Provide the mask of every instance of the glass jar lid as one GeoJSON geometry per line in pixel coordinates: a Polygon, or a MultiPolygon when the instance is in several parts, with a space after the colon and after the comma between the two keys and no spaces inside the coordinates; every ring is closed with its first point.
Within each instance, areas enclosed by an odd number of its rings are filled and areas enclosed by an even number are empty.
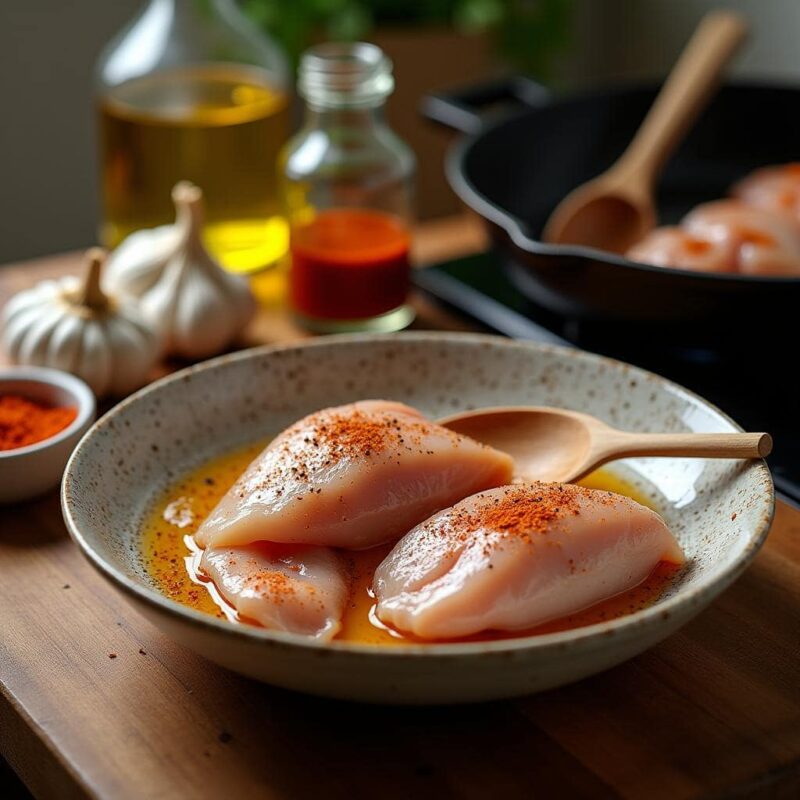
{"type": "Polygon", "coordinates": [[[326,108],[351,108],[380,105],[393,90],[392,62],[378,46],[368,43],[328,43],[312,47],[304,53],[299,68],[298,91],[311,106],[326,108]]]}

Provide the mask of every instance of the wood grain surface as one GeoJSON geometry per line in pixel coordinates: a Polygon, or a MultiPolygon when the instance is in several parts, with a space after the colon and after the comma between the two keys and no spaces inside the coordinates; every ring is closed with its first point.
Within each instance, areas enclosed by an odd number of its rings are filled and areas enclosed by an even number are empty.
{"type": "MultiPolygon", "coordinates": [[[[424,798],[587,797],[668,798],[729,797],[797,798],[800,792],[800,512],[780,503],[769,541],[744,576],[690,626],[635,660],[578,684],[520,700],[464,707],[412,709],[361,706],[311,698],[264,686],[221,669],[174,645],[141,617],[87,564],[66,536],[56,493],[34,502],[0,510],[0,751],[37,797],[48,798],[424,798]]],[[[0,269],[0,305],[9,293],[42,277],[75,269],[75,255],[0,269]]],[[[481,237],[469,224],[453,223],[434,230],[431,247],[438,259],[481,237]]],[[[258,338],[291,339],[302,335],[280,311],[261,315],[258,338]]],[[[419,326],[458,328],[461,323],[421,302],[419,326]]]]}

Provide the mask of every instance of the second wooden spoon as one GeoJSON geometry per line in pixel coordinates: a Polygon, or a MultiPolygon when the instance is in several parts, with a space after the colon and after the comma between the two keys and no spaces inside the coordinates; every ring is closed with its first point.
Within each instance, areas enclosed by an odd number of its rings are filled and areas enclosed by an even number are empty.
{"type": "Polygon", "coordinates": [[[617,253],[623,253],[653,228],[657,220],[653,196],[655,181],[668,157],[679,143],[712,94],[721,72],[745,36],[746,27],[742,17],[730,11],[715,11],[706,15],[675,66],[644,121],[626,151],[608,171],[570,193],[557,207],[545,226],[543,239],[551,243],[586,245],[617,253]]]}
{"type": "Polygon", "coordinates": [[[574,482],[609,461],[632,456],[658,456],[741,459],[766,457],[772,450],[772,439],[768,433],[644,433],[620,431],[587,414],[550,407],[495,407],[466,412],[438,420],[441,425],[508,453],[514,458],[518,476],[526,480],[574,482]]]}

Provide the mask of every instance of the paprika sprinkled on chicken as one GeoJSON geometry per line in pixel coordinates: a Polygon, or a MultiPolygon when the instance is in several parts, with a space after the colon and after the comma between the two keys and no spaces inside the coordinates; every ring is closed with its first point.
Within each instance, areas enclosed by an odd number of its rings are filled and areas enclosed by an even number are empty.
{"type": "Polygon", "coordinates": [[[661,518],[652,511],[621,495],[565,484],[533,483],[502,487],[477,494],[430,518],[403,537],[375,571],[374,585],[377,618],[400,631],[425,639],[455,638],[490,630],[521,630],[563,617],[637,586],[663,561],[681,565],[685,556],[661,518]]]}
{"type": "Polygon", "coordinates": [[[302,419],[276,438],[253,462],[198,529],[195,539],[202,548],[249,544],[255,541],[308,544],[360,549],[395,540],[431,514],[478,491],[509,483],[513,472],[513,460],[507,455],[435,424],[415,410],[401,403],[373,400],[319,411],[302,419]]]}
{"type": "Polygon", "coordinates": [[[267,543],[260,543],[238,548],[214,548],[204,551],[200,561],[200,571],[211,580],[225,600],[233,606],[241,617],[254,621],[269,629],[289,632],[326,640],[333,638],[339,630],[349,591],[349,581],[345,562],[337,552],[329,548],[278,545],[267,543]]]}

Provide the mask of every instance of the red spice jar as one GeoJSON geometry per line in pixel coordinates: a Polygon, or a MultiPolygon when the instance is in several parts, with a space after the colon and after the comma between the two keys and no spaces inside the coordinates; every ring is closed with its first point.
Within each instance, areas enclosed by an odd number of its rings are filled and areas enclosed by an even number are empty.
{"type": "Polygon", "coordinates": [[[311,330],[322,332],[399,330],[414,318],[408,304],[411,201],[415,161],[412,151],[384,124],[382,106],[394,87],[391,62],[378,47],[370,44],[324,44],[306,51],[301,62],[298,92],[307,100],[306,120],[300,132],[289,142],[282,158],[285,196],[290,226],[291,266],[289,280],[291,304],[299,320],[311,330]]]}

